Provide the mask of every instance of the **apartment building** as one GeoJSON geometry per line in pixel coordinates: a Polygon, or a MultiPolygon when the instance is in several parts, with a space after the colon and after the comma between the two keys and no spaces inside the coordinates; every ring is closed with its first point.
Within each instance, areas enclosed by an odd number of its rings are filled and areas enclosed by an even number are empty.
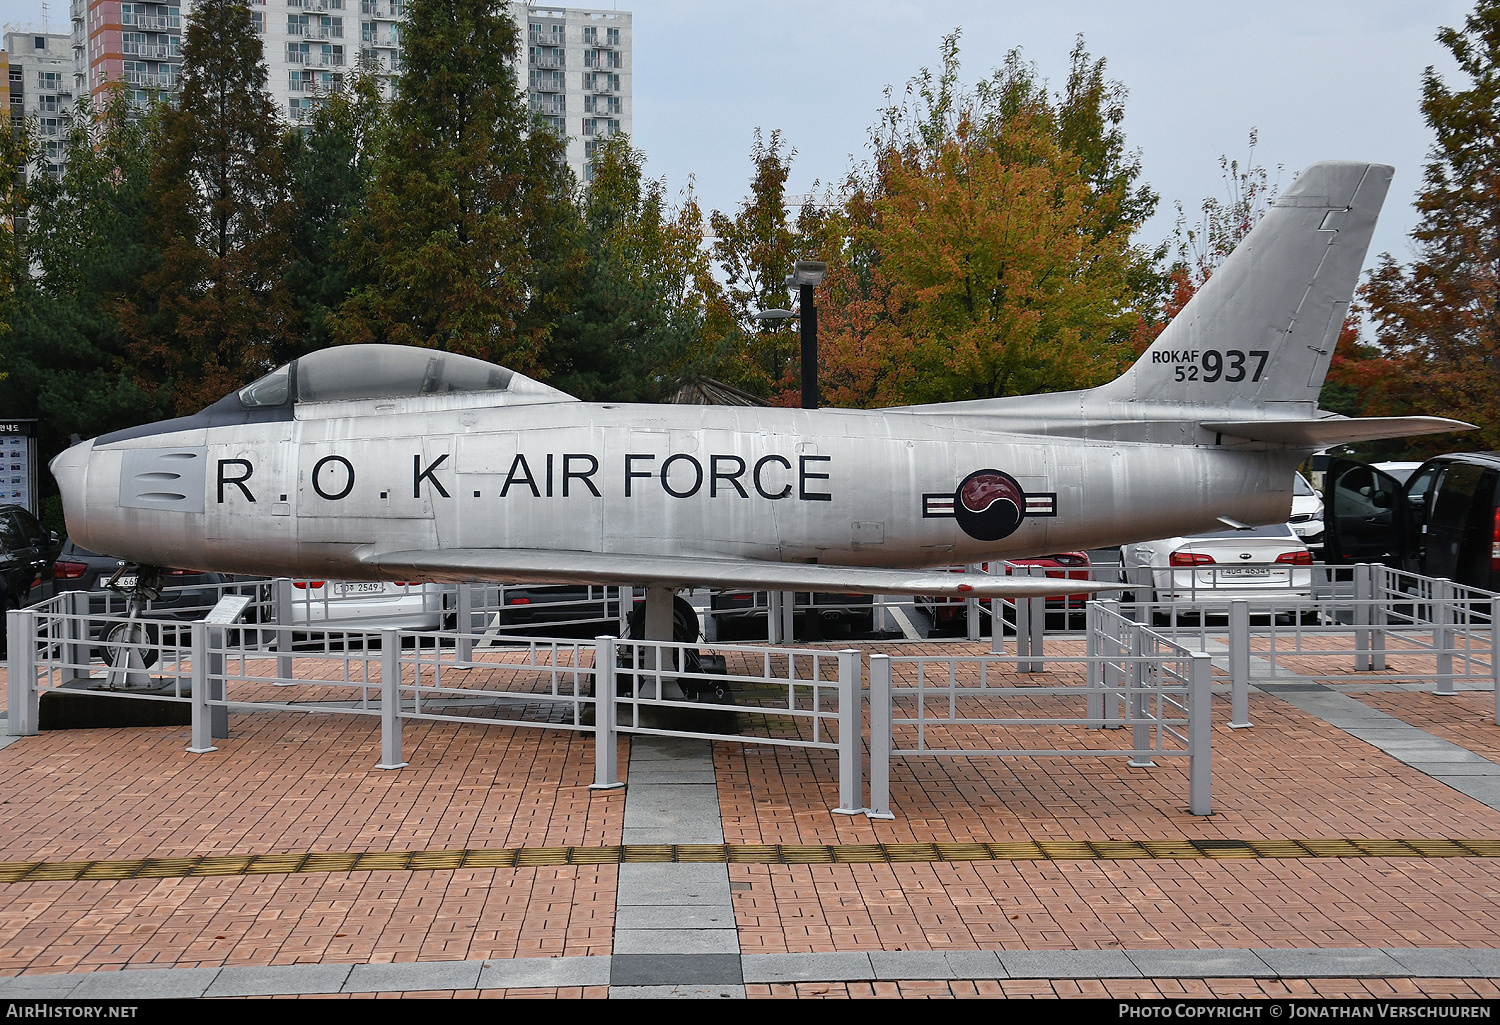
{"type": "Polygon", "coordinates": [[[31,171],[59,174],[65,157],[66,126],[65,117],[74,104],[77,93],[74,82],[72,45],[69,34],[50,32],[47,26],[8,24],[4,26],[4,53],[0,55],[0,80],[4,87],[3,101],[9,110],[13,130],[20,130],[29,119],[34,119],[40,134],[41,149],[31,171]]]}
{"type": "MultiPolygon", "coordinates": [[[[567,160],[579,178],[587,180],[596,144],[601,140],[631,130],[631,13],[510,4],[511,14],[522,34],[524,50],[521,68],[530,105],[567,139],[567,160]]],[[[341,89],[359,60],[382,76],[387,92],[399,87],[406,0],[251,0],[252,21],[262,41],[269,72],[268,87],[291,124],[307,120],[327,96],[341,89]]],[[[191,13],[192,0],[141,2],[118,0],[71,0],[72,35],[60,37],[71,47],[73,91],[78,94],[95,92],[107,82],[123,81],[140,103],[154,91],[170,92],[176,88],[185,20],[191,13]]]]}

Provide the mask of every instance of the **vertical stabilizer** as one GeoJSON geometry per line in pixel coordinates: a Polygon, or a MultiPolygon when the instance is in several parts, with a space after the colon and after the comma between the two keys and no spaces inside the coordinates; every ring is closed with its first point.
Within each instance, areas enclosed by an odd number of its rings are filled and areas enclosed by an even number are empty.
{"type": "Polygon", "coordinates": [[[1106,399],[1207,406],[1312,416],[1394,169],[1387,165],[1357,162],[1323,162],[1307,167],[1131,369],[1095,393],[1106,399]]]}

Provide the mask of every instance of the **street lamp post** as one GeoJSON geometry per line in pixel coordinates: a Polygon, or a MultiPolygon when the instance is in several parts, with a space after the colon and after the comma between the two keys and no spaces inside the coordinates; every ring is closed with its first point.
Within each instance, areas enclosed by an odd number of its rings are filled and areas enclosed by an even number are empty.
{"type": "Polygon", "coordinates": [[[801,315],[801,404],[804,409],[817,409],[820,404],[818,380],[817,319],[814,291],[826,274],[826,263],[812,260],[797,260],[788,282],[799,286],[801,315]]]}
{"type": "Polygon", "coordinates": [[[762,322],[773,322],[799,317],[801,338],[801,407],[807,409],[819,408],[820,400],[817,374],[818,370],[817,347],[817,313],[813,291],[826,275],[826,262],[799,259],[794,265],[794,273],[786,278],[786,287],[799,289],[799,313],[781,309],[767,309],[754,312],[754,318],[762,322]]]}

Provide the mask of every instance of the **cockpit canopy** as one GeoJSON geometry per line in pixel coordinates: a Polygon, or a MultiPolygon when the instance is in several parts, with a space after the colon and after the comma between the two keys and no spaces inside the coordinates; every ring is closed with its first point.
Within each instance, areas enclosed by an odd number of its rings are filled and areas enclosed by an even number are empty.
{"type": "Polygon", "coordinates": [[[431,349],[378,344],[337,346],[311,353],[275,370],[237,392],[239,402],[246,410],[305,403],[408,398],[473,393],[502,393],[505,401],[567,401],[570,396],[508,369],[472,357],[431,349]]]}

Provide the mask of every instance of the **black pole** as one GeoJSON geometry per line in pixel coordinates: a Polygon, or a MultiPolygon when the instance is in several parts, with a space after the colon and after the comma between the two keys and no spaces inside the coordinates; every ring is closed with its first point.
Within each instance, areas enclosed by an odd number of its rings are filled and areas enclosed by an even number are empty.
{"type": "Polygon", "coordinates": [[[802,283],[800,290],[801,356],[801,406],[806,409],[818,409],[820,401],[818,382],[817,337],[817,313],[814,300],[814,286],[802,283]]]}

